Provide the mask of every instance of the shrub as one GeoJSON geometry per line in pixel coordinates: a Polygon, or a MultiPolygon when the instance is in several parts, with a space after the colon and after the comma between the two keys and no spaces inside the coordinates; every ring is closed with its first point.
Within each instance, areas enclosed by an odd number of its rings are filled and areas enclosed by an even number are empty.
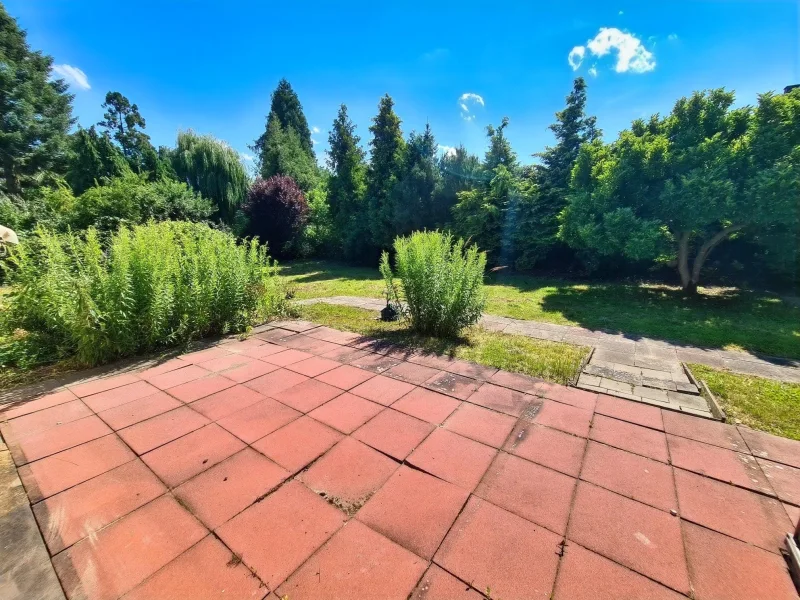
{"type": "MultiPolygon", "coordinates": [[[[7,258],[11,288],[2,324],[7,344],[13,344],[15,339],[40,340],[51,356],[55,348],[59,357],[75,354],[81,363],[95,364],[208,335],[244,331],[249,325],[285,311],[285,300],[266,248],[253,239],[240,245],[232,235],[212,229],[206,225],[181,222],[162,222],[120,229],[110,237],[105,252],[96,229],[90,228],[84,235],[55,233],[39,228],[7,258]]],[[[0,358],[16,356],[12,348],[0,349],[0,358]]]]}
{"type": "Polygon", "coordinates": [[[398,304],[414,330],[424,334],[440,336],[455,336],[465,327],[472,325],[478,321],[486,302],[483,279],[486,262],[486,254],[473,245],[466,247],[463,240],[453,238],[452,234],[437,232],[416,232],[408,237],[397,237],[394,242],[396,275],[400,280],[400,286],[395,281],[395,276],[391,268],[388,253],[383,252],[380,269],[386,282],[389,298],[398,304]]]}
{"type": "Polygon", "coordinates": [[[291,252],[291,245],[301,231],[307,219],[308,207],[306,199],[301,189],[291,177],[278,175],[265,179],[258,178],[252,186],[243,207],[249,222],[248,233],[266,241],[271,249],[278,255],[285,255],[291,252]]]}

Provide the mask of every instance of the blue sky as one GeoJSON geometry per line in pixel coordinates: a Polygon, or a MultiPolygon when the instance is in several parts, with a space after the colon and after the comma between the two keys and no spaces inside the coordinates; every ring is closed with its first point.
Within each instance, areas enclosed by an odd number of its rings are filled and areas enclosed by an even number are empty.
{"type": "Polygon", "coordinates": [[[149,0],[110,3],[97,0],[6,0],[6,8],[28,32],[30,45],[51,55],[73,81],[76,116],[84,127],[101,120],[105,92],[118,90],[138,104],[155,145],[174,145],[178,129],[190,128],[219,137],[241,152],[263,131],[271,90],[285,76],[299,93],[320,155],[327,144],[327,132],[340,104],[345,102],[365,144],[380,95],[387,92],[394,98],[405,134],[430,122],[439,144],[451,147],[461,143],[482,156],[485,146],[484,125],[510,117],[508,135],[524,163],[553,140],[547,128],[562,105],[575,75],[587,77],[590,110],[609,140],[636,118],[669,110],[676,99],[695,90],[723,86],[737,91],[739,105],[754,103],[758,93],[800,82],[800,18],[797,0],[601,2],[594,1],[493,3],[464,1],[456,3],[309,2],[149,0]]]}

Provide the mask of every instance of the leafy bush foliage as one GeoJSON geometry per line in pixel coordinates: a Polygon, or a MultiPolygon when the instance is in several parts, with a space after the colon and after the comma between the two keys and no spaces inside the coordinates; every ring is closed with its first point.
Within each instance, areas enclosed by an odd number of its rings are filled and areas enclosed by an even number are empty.
{"type": "Polygon", "coordinates": [[[112,180],[109,185],[90,188],[78,198],[69,216],[71,226],[78,229],[85,229],[91,227],[107,231],[115,231],[120,224],[134,225],[144,223],[150,220],[177,220],[202,221],[208,218],[214,211],[212,203],[191,190],[186,184],[170,180],[161,180],[149,183],[144,176],[131,175],[112,180]]]}
{"type": "Polygon", "coordinates": [[[410,321],[413,329],[421,333],[445,337],[457,335],[462,329],[477,322],[486,304],[486,297],[483,287],[483,279],[486,262],[486,254],[473,245],[466,247],[463,240],[453,238],[452,234],[437,232],[416,232],[408,237],[397,237],[394,243],[396,276],[401,281],[398,285],[391,267],[388,252],[383,252],[380,269],[387,285],[388,296],[397,303],[410,321]]]}
{"type": "Polygon", "coordinates": [[[252,186],[243,207],[245,214],[249,220],[248,233],[268,243],[273,252],[279,255],[287,255],[291,250],[291,245],[306,223],[308,212],[308,205],[302,190],[291,177],[278,175],[265,179],[258,178],[252,186]]]}
{"type": "Polygon", "coordinates": [[[240,245],[233,236],[197,223],[161,222],[120,229],[112,235],[104,252],[97,229],[91,228],[84,235],[60,234],[40,228],[10,254],[7,263],[11,288],[1,328],[6,341],[0,348],[0,362],[26,356],[29,363],[34,362],[29,348],[20,352],[19,340],[36,341],[48,357],[76,354],[79,361],[91,365],[157,348],[179,344],[206,335],[236,332],[285,310],[285,298],[266,250],[255,239],[240,245]]]}

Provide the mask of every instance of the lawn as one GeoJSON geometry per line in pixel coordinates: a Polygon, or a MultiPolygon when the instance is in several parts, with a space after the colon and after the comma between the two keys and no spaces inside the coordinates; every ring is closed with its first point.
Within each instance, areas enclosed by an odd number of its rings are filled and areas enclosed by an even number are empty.
{"type": "MultiPolygon", "coordinates": [[[[800,358],[800,308],[785,301],[779,296],[764,292],[751,292],[730,288],[701,288],[699,297],[686,299],[678,287],[660,284],[582,283],[556,279],[512,274],[487,275],[488,313],[508,317],[583,327],[628,335],[633,338],[643,336],[706,347],[753,352],[774,356],[800,358]]],[[[298,299],[341,295],[379,297],[383,295],[384,286],[377,269],[350,266],[328,261],[295,261],[282,265],[281,270],[298,299]]]]}
{"type": "Polygon", "coordinates": [[[541,378],[561,384],[570,383],[576,375],[589,349],[585,347],[534,339],[523,336],[492,332],[479,327],[470,328],[459,339],[445,339],[419,336],[409,331],[402,322],[384,322],[377,319],[376,312],[358,308],[320,303],[298,307],[301,318],[334,328],[382,339],[422,351],[443,354],[497,368],[541,378]]]}
{"type": "Polygon", "coordinates": [[[689,366],[696,378],[705,380],[711,391],[717,398],[729,418],[729,422],[740,422],[750,427],[800,441],[800,384],[785,383],[757,377],[741,375],[710,368],[702,365],[693,364],[689,366]]]}

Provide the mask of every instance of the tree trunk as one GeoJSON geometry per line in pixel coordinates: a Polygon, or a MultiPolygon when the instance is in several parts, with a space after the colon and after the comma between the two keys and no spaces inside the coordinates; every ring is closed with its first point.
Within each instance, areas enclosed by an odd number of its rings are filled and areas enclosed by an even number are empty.
{"type": "Polygon", "coordinates": [[[691,279],[691,275],[688,262],[690,236],[689,232],[681,232],[678,237],[678,271],[680,276],[682,288],[689,293],[694,293],[688,290],[691,279]]]}
{"type": "Polygon", "coordinates": [[[20,191],[19,186],[19,182],[15,172],[13,160],[10,156],[5,156],[3,163],[3,174],[5,181],[6,191],[8,195],[18,195],[20,191]]]}
{"type": "Polygon", "coordinates": [[[698,251],[694,259],[690,276],[688,283],[683,281],[683,274],[682,279],[683,288],[686,293],[692,295],[696,294],[702,268],[712,250],[732,234],[744,228],[744,225],[732,225],[721,230],[705,242],[698,251]]]}

